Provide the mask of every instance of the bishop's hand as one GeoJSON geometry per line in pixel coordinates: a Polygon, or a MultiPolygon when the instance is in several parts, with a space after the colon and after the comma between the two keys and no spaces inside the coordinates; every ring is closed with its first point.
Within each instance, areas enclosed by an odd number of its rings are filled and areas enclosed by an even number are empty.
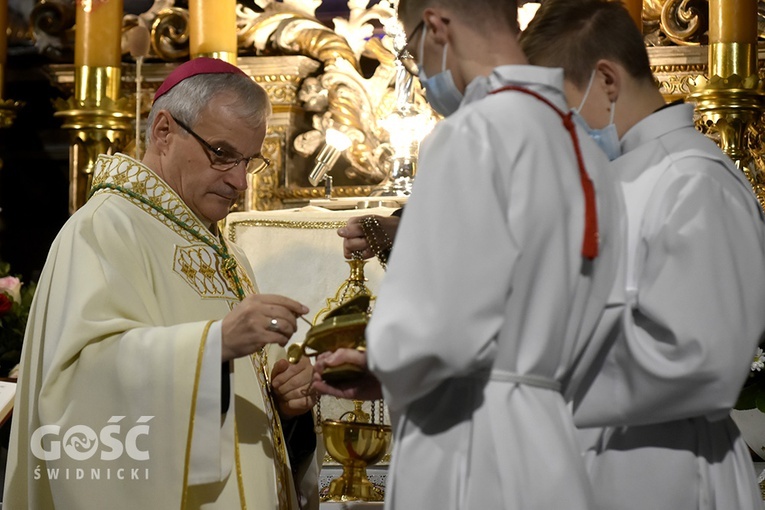
{"type": "Polygon", "coordinates": [[[271,385],[280,416],[287,419],[299,416],[311,410],[316,402],[316,397],[311,388],[313,369],[309,358],[305,357],[293,364],[284,359],[280,359],[274,364],[271,375],[271,385]]]}
{"type": "Polygon", "coordinates": [[[264,294],[253,294],[244,298],[222,321],[222,360],[227,361],[254,353],[268,343],[277,343],[282,346],[286,344],[297,328],[296,318],[308,312],[308,308],[298,302],[284,296],[264,294]]]}

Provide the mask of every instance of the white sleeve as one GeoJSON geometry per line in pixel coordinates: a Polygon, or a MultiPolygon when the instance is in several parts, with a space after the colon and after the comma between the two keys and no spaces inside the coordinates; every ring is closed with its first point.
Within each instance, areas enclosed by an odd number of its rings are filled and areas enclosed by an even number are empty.
{"type": "Polygon", "coordinates": [[[221,356],[222,342],[221,321],[216,321],[211,325],[204,350],[194,416],[189,471],[189,484],[192,485],[220,481],[228,475],[233,462],[233,385],[229,394],[229,412],[222,416],[221,398],[222,366],[221,356]]]}
{"type": "MultiPolygon", "coordinates": [[[[577,407],[575,417],[578,426],[602,426],[643,425],[700,416],[712,418],[727,416],[748,373],[754,351],[765,326],[765,250],[763,246],[763,224],[752,205],[753,199],[741,195],[737,189],[718,185],[715,173],[727,171],[719,165],[711,165],[708,172],[695,172],[669,181],[656,195],[662,197],[647,205],[637,255],[636,289],[628,292],[627,304],[615,342],[593,384],[577,407]]],[[[696,159],[691,162],[699,166],[705,161],[696,159]]]]}
{"type": "Polygon", "coordinates": [[[480,367],[490,366],[496,347],[495,337],[504,323],[504,309],[518,249],[508,231],[507,210],[498,196],[500,186],[496,181],[496,156],[488,145],[478,138],[481,134],[444,125],[436,128],[426,150],[421,152],[422,165],[399,227],[386,274],[381,285],[367,334],[369,367],[383,384],[386,401],[391,409],[401,409],[431,391],[448,378],[469,373],[480,367]]]}

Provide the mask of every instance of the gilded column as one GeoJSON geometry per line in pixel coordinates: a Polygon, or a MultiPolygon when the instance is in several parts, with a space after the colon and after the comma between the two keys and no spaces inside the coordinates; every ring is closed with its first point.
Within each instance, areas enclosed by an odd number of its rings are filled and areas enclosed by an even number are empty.
{"type": "Polygon", "coordinates": [[[237,49],[236,0],[189,0],[189,52],[192,59],[200,56],[218,58],[236,65],[237,61],[237,49]]]}
{"type": "Polygon", "coordinates": [[[75,21],[74,95],[60,106],[55,115],[63,119],[62,127],[71,130],[73,137],[70,149],[70,174],[69,209],[71,214],[85,203],[90,189],[94,165],[99,154],[116,152],[125,145],[135,115],[125,99],[120,97],[121,71],[121,36],[123,9],[123,0],[77,0],[75,21]]]}
{"type": "Polygon", "coordinates": [[[757,63],[757,2],[752,0],[709,0],[709,25],[708,76],[699,78],[689,98],[696,101],[699,114],[698,127],[706,134],[717,140],[724,152],[729,155],[750,180],[761,203],[765,208],[765,181],[763,149],[763,129],[762,114],[765,101],[762,82],[758,76],[757,63]]]}

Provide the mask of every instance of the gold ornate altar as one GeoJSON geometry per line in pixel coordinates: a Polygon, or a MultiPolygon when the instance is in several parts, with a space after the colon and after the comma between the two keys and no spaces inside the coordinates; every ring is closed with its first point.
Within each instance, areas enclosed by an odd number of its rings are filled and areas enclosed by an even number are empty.
{"type": "MultiPolygon", "coordinates": [[[[312,186],[306,178],[331,129],[340,129],[352,142],[332,171],[335,197],[368,196],[389,172],[392,148],[384,120],[395,110],[397,71],[395,49],[402,35],[395,19],[394,2],[347,1],[346,17],[321,23],[316,15],[319,0],[256,0],[255,9],[231,0],[215,2],[216,8],[231,10],[237,24],[228,27],[198,20],[198,0],[188,2],[189,8],[176,6],[174,0],[156,0],[144,13],[123,15],[113,37],[119,37],[118,61],[96,59],[82,30],[95,30],[93,17],[106,5],[124,0],[38,0],[31,14],[32,32],[40,51],[75,47],[75,62],[49,65],[50,78],[69,99],[58,101],[56,115],[71,134],[70,167],[70,211],[84,203],[92,164],[97,152],[133,151],[155,88],[178,62],[199,55],[213,55],[235,61],[269,91],[275,113],[263,152],[276,163],[269,172],[258,176],[237,210],[267,210],[298,206],[326,194],[323,185],[312,186]],[[237,47],[200,48],[193,38],[205,30],[217,36],[228,30],[237,47]],[[144,32],[147,40],[144,49],[136,42],[144,32]]],[[[765,205],[765,163],[763,152],[763,53],[758,44],[765,32],[765,1],[753,2],[750,12],[733,6],[734,0],[623,0],[642,27],[655,75],[667,100],[682,97],[697,103],[698,128],[717,141],[748,176],[765,205]],[[719,27],[750,23],[755,37],[735,38],[719,27]]],[[[1,123],[9,124],[19,106],[11,100],[2,100],[1,123]]],[[[417,83],[413,83],[413,102],[417,107],[432,114],[417,83]]]]}
{"type": "MultiPolygon", "coordinates": [[[[306,178],[316,154],[321,150],[327,130],[337,128],[353,141],[334,170],[334,197],[366,196],[385,176],[392,151],[389,134],[382,121],[396,109],[395,82],[398,69],[394,45],[400,34],[392,2],[383,1],[369,8],[359,7],[360,2],[349,2],[349,20],[338,20],[334,30],[320,23],[313,14],[319,2],[293,0],[289,2],[261,1],[262,13],[236,4],[236,33],[238,56],[217,52],[200,53],[191,48],[190,33],[195,24],[192,10],[174,7],[172,1],[155,1],[151,9],[140,15],[124,15],[121,26],[122,62],[119,67],[60,64],[49,65],[50,78],[70,99],[57,101],[56,108],[64,128],[72,132],[70,210],[74,211],[84,202],[89,185],[90,171],[97,152],[135,151],[135,140],[143,137],[141,122],[147,115],[154,91],[179,61],[201,54],[216,56],[226,55],[266,88],[275,109],[263,151],[275,164],[265,173],[258,176],[238,206],[238,210],[266,210],[294,206],[325,195],[324,187],[311,186],[306,178]],[[134,33],[147,32],[147,53],[135,55],[134,33]]],[[[70,2],[40,2],[33,16],[40,18],[73,19],[70,2]]],[[[434,117],[419,88],[412,98],[434,117]]],[[[36,22],[37,30],[43,30],[52,23],[36,22]]]]}

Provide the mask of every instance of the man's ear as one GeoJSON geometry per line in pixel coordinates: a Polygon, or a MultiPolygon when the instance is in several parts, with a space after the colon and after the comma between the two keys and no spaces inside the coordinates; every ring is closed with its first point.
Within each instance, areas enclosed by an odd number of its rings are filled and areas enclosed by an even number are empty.
{"type": "Polygon", "coordinates": [[[151,144],[161,150],[168,145],[168,136],[171,132],[171,126],[172,120],[169,112],[165,110],[161,110],[156,113],[152,126],[150,126],[151,134],[151,144]]]}
{"type": "Polygon", "coordinates": [[[611,102],[616,102],[619,96],[622,85],[622,77],[621,73],[623,69],[620,65],[610,60],[605,59],[601,59],[596,62],[595,68],[599,76],[596,79],[598,85],[602,87],[611,102]]]}
{"type": "Polygon", "coordinates": [[[448,43],[448,33],[450,20],[444,16],[445,12],[440,7],[428,7],[423,12],[423,19],[427,27],[427,35],[432,36],[437,43],[441,45],[444,45],[448,43]]]}

